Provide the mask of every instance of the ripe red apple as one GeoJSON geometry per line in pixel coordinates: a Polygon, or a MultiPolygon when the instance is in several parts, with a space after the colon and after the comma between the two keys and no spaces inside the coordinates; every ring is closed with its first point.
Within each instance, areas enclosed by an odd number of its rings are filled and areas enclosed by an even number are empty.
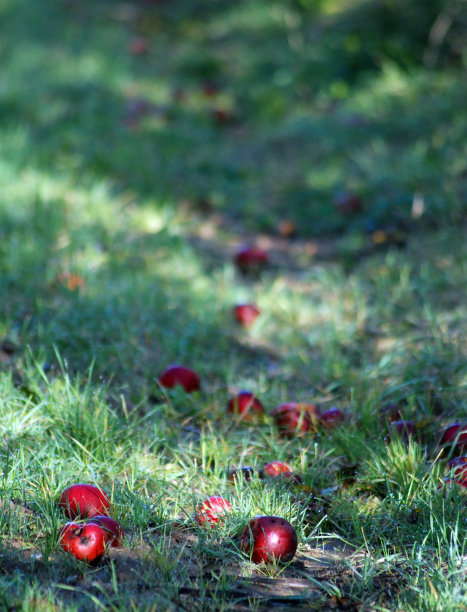
{"type": "Polygon", "coordinates": [[[254,417],[264,413],[264,407],[254,394],[246,390],[242,390],[229,400],[227,407],[229,413],[242,417],[243,420],[250,421],[254,419],[254,417]]]}
{"type": "Polygon", "coordinates": [[[228,482],[232,482],[237,479],[241,479],[243,477],[248,482],[252,480],[255,471],[253,467],[244,467],[234,468],[228,471],[228,482]]]}
{"type": "Polygon", "coordinates": [[[347,192],[341,192],[336,195],[334,202],[335,208],[339,213],[346,214],[353,214],[361,211],[362,207],[362,203],[359,197],[354,194],[347,192]]]}
{"type": "Polygon", "coordinates": [[[406,442],[416,433],[416,426],[414,422],[410,420],[402,420],[392,421],[391,424],[391,432],[396,434],[402,440],[406,442]]]}
{"type": "Polygon", "coordinates": [[[260,310],[256,306],[252,304],[239,304],[234,307],[234,315],[236,319],[239,324],[245,327],[250,327],[254,322],[260,314],[260,310]]]}
{"type": "Polygon", "coordinates": [[[98,515],[107,515],[110,509],[110,501],[106,493],[98,487],[88,484],[77,484],[69,487],[62,492],[59,501],[59,505],[63,510],[66,517],[70,519],[92,517],[98,515]]]}
{"type": "Polygon", "coordinates": [[[324,427],[328,429],[332,429],[336,428],[339,424],[345,420],[345,415],[339,408],[333,407],[320,414],[319,418],[320,424],[324,427]]]}
{"type": "Polygon", "coordinates": [[[311,426],[311,420],[310,415],[305,406],[305,404],[291,403],[288,403],[277,406],[271,413],[275,420],[279,430],[280,435],[287,437],[292,437],[297,435],[301,435],[309,431],[311,426]]]}
{"type": "Polygon", "coordinates": [[[88,520],[86,524],[97,524],[104,530],[106,537],[106,545],[113,547],[119,547],[123,546],[124,534],[123,530],[118,522],[114,519],[105,515],[97,515],[88,520]]]}
{"type": "Polygon", "coordinates": [[[179,384],[187,393],[199,390],[200,388],[200,379],[197,373],[186,367],[179,365],[171,365],[163,372],[159,379],[161,386],[168,388],[172,388],[179,384]]]}
{"type": "Polygon", "coordinates": [[[263,468],[263,473],[268,475],[274,477],[282,475],[283,476],[291,476],[293,472],[291,466],[284,462],[276,460],[269,463],[263,468]]]}
{"type": "Polygon", "coordinates": [[[245,273],[256,273],[262,270],[268,264],[268,255],[266,251],[258,247],[252,246],[243,246],[236,252],[234,260],[239,270],[245,273]]]}
{"type": "Polygon", "coordinates": [[[462,470],[467,469],[467,456],[461,456],[453,458],[449,461],[448,461],[447,465],[450,470],[456,468],[456,473],[458,469],[459,470],[464,471],[462,470]]]}
{"type": "Polygon", "coordinates": [[[298,545],[297,538],[295,531],[291,524],[286,520],[282,518],[274,516],[257,516],[251,520],[249,524],[243,531],[240,538],[240,549],[249,556],[254,563],[259,563],[263,562],[270,563],[277,561],[287,562],[291,560],[295,554],[298,545]]]}
{"type": "Polygon", "coordinates": [[[70,522],[60,529],[59,539],[61,547],[66,551],[71,553],[76,559],[89,562],[96,560],[104,554],[106,547],[106,532],[100,525],[91,523],[81,524],[70,522]]]}
{"type": "Polygon", "coordinates": [[[231,505],[227,500],[220,496],[211,496],[199,505],[197,512],[197,519],[199,524],[202,525],[214,527],[219,521],[225,517],[226,513],[231,512],[231,505]]]}
{"type": "Polygon", "coordinates": [[[440,443],[441,446],[455,446],[460,448],[467,447],[467,425],[459,423],[454,423],[450,425],[443,431],[440,443]]]}

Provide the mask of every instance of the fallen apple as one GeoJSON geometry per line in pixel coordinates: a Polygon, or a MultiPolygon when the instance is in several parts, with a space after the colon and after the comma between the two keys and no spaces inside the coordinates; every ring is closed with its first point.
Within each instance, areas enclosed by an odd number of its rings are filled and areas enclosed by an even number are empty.
{"type": "Polygon", "coordinates": [[[459,423],[453,423],[444,429],[441,438],[440,442],[440,446],[454,446],[460,448],[467,447],[467,425],[459,423]]]}
{"type": "Polygon", "coordinates": [[[332,407],[320,414],[319,419],[320,424],[324,427],[328,429],[333,429],[337,427],[341,423],[345,420],[345,416],[343,412],[339,409],[335,407],[332,407]]]}
{"type": "Polygon", "coordinates": [[[268,255],[266,251],[258,247],[252,246],[243,246],[236,252],[234,260],[239,270],[244,273],[258,273],[268,264],[268,255]]]}
{"type": "Polygon", "coordinates": [[[402,440],[406,442],[416,433],[416,426],[414,422],[410,420],[402,420],[391,421],[391,434],[395,434],[402,440]]]}
{"type": "Polygon", "coordinates": [[[262,478],[268,477],[277,478],[284,478],[293,483],[294,484],[302,484],[302,478],[298,474],[294,473],[290,465],[284,462],[276,460],[269,463],[259,472],[259,477],[262,478]]]}
{"type": "Polygon", "coordinates": [[[274,418],[280,434],[282,436],[290,438],[297,435],[302,435],[310,430],[311,422],[309,411],[305,408],[306,404],[291,403],[288,403],[277,406],[271,413],[274,418]]]}
{"type": "Polygon", "coordinates": [[[76,484],[69,487],[63,491],[59,499],[59,507],[62,508],[66,517],[71,519],[92,517],[98,515],[107,515],[110,509],[110,501],[106,493],[96,486],[88,484],[76,484]]]}
{"type": "Polygon", "coordinates": [[[290,523],[286,520],[282,518],[274,516],[257,516],[251,520],[249,524],[244,529],[240,537],[240,549],[249,556],[254,563],[262,563],[260,562],[272,563],[275,561],[287,562],[291,560],[295,554],[298,545],[296,532],[290,523]]]}
{"type": "Polygon", "coordinates": [[[225,517],[226,513],[231,512],[231,505],[227,500],[220,496],[211,496],[199,505],[196,516],[199,525],[214,527],[219,521],[225,517]]]}
{"type": "Polygon", "coordinates": [[[106,548],[106,532],[100,525],[91,523],[79,524],[71,522],[65,525],[59,532],[59,539],[62,549],[72,554],[76,559],[90,563],[101,557],[104,553],[106,548]]]}
{"type": "Polygon", "coordinates": [[[86,524],[97,524],[104,530],[106,538],[106,545],[113,547],[119,547],[123,546],[124,536],[123,530],[118,522],[111,517],[104,515],[97,515],[88,520],[86,524]]]}
{"type": "Polygon", "coordinates": [[[242,478],[248,482],[252,480],[255,471],[253,467],[244,467],[234,468],[228,471],[228,481],[231,482],[242,478]]]}
{"type": "Polygon", "coordinates": [[[168,388],[172,388],[179,384],[187,393],[199,390],[200,388],[200,378],[196,372],[186,367],[174,364],[168,367],[162,374],[159,379],[161,386],[168,388]]]}
{"type": "Polygon", "coordinates": [[[244,420],[249,421],[253,420],[258,415],[264,414],[264,407],[254,394],[246,390],[242,390],[229,400],[227,407],[228,412],[240,417],[244,420]]]}
{"type": "Polygon", "coordinates": [[[234,307],[234,315],[236,319],[239,324],[245,327],[250,327],[255,321],[260,314],[260,310],[256,306],[252,304],[239,304],[234,307]]]}

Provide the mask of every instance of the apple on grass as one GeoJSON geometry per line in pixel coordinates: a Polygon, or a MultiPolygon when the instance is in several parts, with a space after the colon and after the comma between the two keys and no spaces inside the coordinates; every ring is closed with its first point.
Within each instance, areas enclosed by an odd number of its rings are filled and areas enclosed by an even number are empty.
{"type": "Polygon", "coordinates": [[[416,433],[416,426],[414,422],[410,420],[402,420],[391,421],[391,435],[394,434],[399,437],[403,442],[408,442],[411,437],[416,433]]]}
{"type": "Polygon", "coordinates": [[[106,544],[111,547],[119,547],[123,546],[124,536],[123,530],[118,522],[110,516],[102,515],[97,515],[88,520],[86,524],[97,524],[104,530],[106,538],[106,544]]]}
{"type": "Polygon", "coordinates": [[[253,304],[246,303],[242,304],[237,304],[234,308],[234,316],[238,323],[244,327],[248,327],[252,326],[255,321],[260,314],[260,310],[253,304]]]}
{"type": "Polygon", "coordinates": [[[295,403],[294,402],[278,405],[271,413],[274,418],[280,434],[282,436],[291,438],[295,436],[302,435],[310,430],[312,424],[312,420],[310,416],[310,412],[306,404],[295,403]]]}
{"type": "Polygon", "coordinates": [[[276,460],[269,463],[261,470],[259,474],[260,478],[270,477],[275,478],[283,478],[288,479],[295,484],[301,484],[302,480],[300,476],[294,473],[292,467],[288,464],[278,460],[276,460]]]}
{"type": "Polygon", "coordinates": [[[246,390],[242,390],[229,400],[227,407],[229,413],[242,418],[244,420],[249,421],[253,420],[255,416],[258,416],[265,413],[263,406],[257,397],[252,393],[246,390]]]}
{"type": "Polygon", "coordinates": [[[59,539],[62,549],[72,554],[76,559],[90,563],[98,559],[105,553],[107,542],[107,535],[105,530],[99,525],[94,523],[81,524],[70,522],[60,529],[59,539]]]}
{"type": "Polygon", "coordinates": [[[324,427],[328,429],[333,429],[337,427],[341,423],[345,420],[345,415],[341,410],[336,407],[332,407],[325,411],[320,414],[319,419],[320,424],[324,427]]]}
{"type": "Polygon", "coordinates": [[[187,367],[175,364],[166,368],[166,369],[159,378],[160,385],[166,388],[173,388],[177,385],[179,385],[188,393],[199,390],[201,385],[200,378],[196,372],[187,367]]]}
{"type": "Polygon", "coordinates": [[[236,253],[234,259],[236,265],[241,272],[246,273],[259,273],[268,263],[268,254],[265,250],[255,246],[246,245],[241,247],[236,253]]]}
{"type": "Polygon", "coordinates": [[[59,499],[59,507],[63,509],[66,517],[71,519],[92,517],[98,515],[107,515],[110,510],[110,501],[106,493],[98,487],[93,485],[80,483],[70,486],[63,491],[59,499]]]}
{"type": "Polygon", "coordinates": [[[254,563],[274,563],[275,561],[288,562],[294,557],[298,544],[296,532],[290,523],[286,520],[280,517],[274,516],[257,516],[252,519],[249,524],[244,529],[240,537],[240,549],[249,556],[254,563]]]}
{"type": "Polygon", "coordinates": [[[467,447],[467,424],[457,423],[453,423],[446,427],[443,431],[439,445],[445,447],[453,446],[461,448],[467,447]]]}
{"type": "Polygon", "coordinates": [[[227,500],[220,496],[211,496],[199,505],[196,513],[196,517],[199,525],[214,527],[218,524],[219,520],[223,520],[226,514],[231,511],[231,505],[227,500]]]}

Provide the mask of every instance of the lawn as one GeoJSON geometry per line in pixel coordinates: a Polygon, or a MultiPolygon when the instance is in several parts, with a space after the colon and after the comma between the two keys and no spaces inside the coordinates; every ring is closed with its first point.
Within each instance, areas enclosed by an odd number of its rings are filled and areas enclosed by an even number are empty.
{"type": "Polygon", "coordinates": [[[0,412],[0,611],[245,610],[466,610],[467,496],[447,461],[467,453],[461,441],[440,445],[444,429],[452,423],[467,424],[467,106],[467,23],[462,0],[424,2],[317,0],[136,0],[124,2],[0,0],[0,412]],[[60,549],[60,528],[67,521],[57,502],[63,489],[77,483],[91,483],[108,492],[114,517],[125,531],[125,543],[89,565],[60,549]],[[294,525],[298,550],[290,563],[255,563],[240,547],[240,534],[255,515],[279,516],[294,525]],[[290,402],[340,410],[344,419],[333,428],[314,416],[308,430],[284,436],[277,425],[273,409],[290,402]],[[177,362],[198,372],[202,388],[192,393],[163,387],[159,379],[166,367],[177,362]],[[232,510],[214,527],[195,520],[200,503],[214,494],[228,499],[232,510]],[[227,402],[242,389],[257,395],[266,411],[251,420],[228,412],[227,402]],[[241,271],[235,263],[236,252],[247,243],[264,249],[269,261],[259,269],[241,271]],[[261,313],[250,327],[239,325],[232,310],[239,303],[255,303],[261,313]],[[286,462],[297,478],[265,476],[264,465],[276,460],[286,462]],[[229,480],[229,469],[252,467],[252,477],[229,480]],[[390,419],[414,422],[398,429],[390,419]]]}

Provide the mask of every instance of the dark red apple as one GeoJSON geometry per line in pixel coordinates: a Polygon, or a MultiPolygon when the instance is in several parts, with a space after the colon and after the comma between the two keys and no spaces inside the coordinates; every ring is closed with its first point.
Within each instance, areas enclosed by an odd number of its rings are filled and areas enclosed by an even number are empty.
{"type": "Polygon", "coordinates": [[[93,517],[87,521],[87,524],[97,524],[104,530],[106,537],[106,545],[113,547],[119,547],[123,546],[124,536],[123,530],[118,522],[114,519],[105,515],[99,515],[93,517]]]}
{"type": "Polygon", "coordinates": [[[252,480],[255,471],[253,467],[244,467],[234,468],[228,471],[228,482],[232,482],[237,479],[241,479],[242,478],[248,482],[252,480]]]}
{"type": "Polygon", "coordinates": [[[243,246],[236,252],[234,260],[239,270],[245,273],[255,273],[260,271],[268,264],[268,255],[266,251],[258,247],[252,246],[243,246]]]}
{"type": "Polygon", "coordinates": [[[98,487],[88,484],[77,484],[69,487],[62,492],[59,501],[59,505],[63,510],[66,517],[70,519],[92,517],[98,515],[105,515],[109,513],[110,509],[110,501],[106,493],[98,487]]]}
{"type": "Polygon", "coordinates": [[[257,516],[250,521],[249,525],[245,527],[240,538],[240,549],[249,556],[254,563],[259,563],[263,562],[270,563],[277,561],[287,562],[291,560],[295,554],[298,545],[297,536],[293,527],[288,521],[282,518],[274,516],[257,516]]]}
{"type": "Polygon", "coordinates": [[[227,407],[228,412],[240,417],[244,420],[250,421],[254,419],[254,417],[265,413],[264,407],[254,394],[246,390],[242,390],[229,400],[227,407]]]}
{"type": "Polygon", "coordinates": [[[256,306],[252,304],[239,304],[234,307],[234,315],[236,319],[239,324],[245,327],[250,327],[255,321],[260,314],[260,310],[256,306]]]}
{"type": "Polygon", "coordinates": [[[414,422],[410,420],[404,420],[399,420],[391,422],[391,433],[395,433],[400,439],[406,442],[416,433],[416,426],[414,422]]]}
{"type": "Polygon", "coordinates": [[[302,435],[310,430],[311,424],[311,419],[309,413],[306,409],[305,404],[291,403],[287,403],[278,406],[271,413],[275,420],[280,434],[285,437],[292,437],[298,435],[302,435]]]}
{"type": "Polygon", "coordinates": [[[455,446],[460,448],[467,447],[467,425],[459,423],[454,423],[450,425],[443,431],[440,443],[441,446],[455,446]]]}
{"type": "Polygon", "coordinates": [[[333,429],[337,427],[341,423],[345,420],[345,415],[339,408],[333,407],[320,414],[319,419],[320,424],[324,427],[328,429],[333,429]]]}
{"type": "Polygon", "coordinates": [[[459,468],[462,471],[467,468],[467,456],[460,456],[454,458],[449,461],[448,461],[447,465],[450,470],[456,468],[456,472],[459,468]]]}
{"type": "Polygon", "coordinates": [[[231,505],[227,500],[220,496],[211,496],[199,505],[197,512],[197,519],[199,524],[201,525],[214,527],[219,521],[225,517],[226,513],[231,512],[231,505]]]}
{"type": "Polygon", "coordinates": [[[179,384],[187,393],[199,390],[201,385],[200,378],[196,372],[186,367],[179,365],[171,365],[163,372],[159,379],[161,386],[168,388],[172,388],[179,384]]]}
{"type": "Polygon", "coordinates": [[[361,211],[362,207],[362,203],[359,197],[354,194],[347,192],[341,192],[336,195],[334,202],[335,207],[338,212],[344,214],[353,214],[361,211]]]}
{"type": "Polygon", "coordinates": [[[63,550],[71,553],[76,559],[89,562],[96,560],[104,554],[106,547],[106,532],[100,525],[91,523],[81,524],[70,522],[60,529],[59,538],[60,544],[63,550]]]}

